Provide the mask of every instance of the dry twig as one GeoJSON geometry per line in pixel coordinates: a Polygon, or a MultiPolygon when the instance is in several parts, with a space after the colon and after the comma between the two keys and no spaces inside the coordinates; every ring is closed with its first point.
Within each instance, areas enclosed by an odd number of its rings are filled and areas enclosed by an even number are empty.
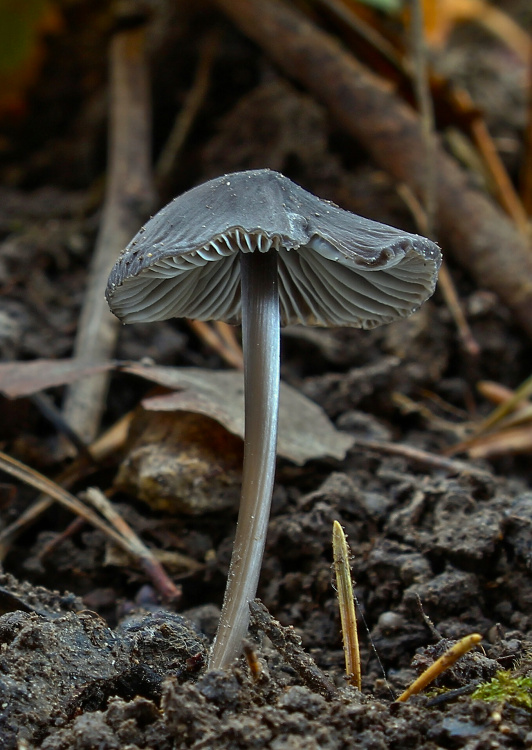
{"type": "MultiPolygon", "coordinates": [[[[75,358],[88,362],[106,361],[113,356],[118,332],[118,321],[109,311],[104,295],[108,275],[119,253],[138,229],[153,203],[153,191],[150,161],[150,102],[147,73],[144,58],[144,28],[136,27],[119,31],[111,41],[110,62],[110,116],[108,180],[101,225],[92,262],[75,344],[75,358]]],[[[68,422],[84,442],[90,443],[98,432],[107,394],[109,374],[104,373],[75,383],[69,389],[63,412],[68,422]]]]}
{"type": "Polygon", "coordinates": [[[165,193],[166,187],[177,167],[178,159],[192,126],[200,110],[208,91],[212,67],[218,47],[219,35],[215,32],[206,35],[199,48],[199,60],[194,81],[178,114],[166,143],[160,154],[156,167],[156,177],[158,189],[161,195],[165,193]]]}
{"type": "Polygon", "coordinates": [[[160,564],[155,558],[151,552],[138,538],[130,527],[121,519],[122,523],[119,531],[110,525],[102,518],[73,495],[43,475],[31,469],[20,462],[5,454],[0,451],[0,469],[23,482],[50,496],[62,505],[101,531],[122,549],[134,558],[152,581],[155,587],[164,598],[171,601],[177,599],[180,595],[180,591],[169,578],[160,564]]]}
{"type": "MultiPolygon", "coordinates": [[[[11,524],[0,531],[0,561],[4,559],[15,538],[27,528],[36,522],[38,518],[50,508],[54,501],[49,495],[42,495],[11,524]]],[[[133,415],[129,413],[124,416],[90,446],[87,451],[91,459],[96,462],[101,460],[120,447],[125,441],[133,415]]],[[[70,487],[84,475],[92,469],[92,464],[88,464],[85,455],[80,455],[60,476],[58,480],[64,489],[70,487]]],[[[43,551],[43,555],[48,553],[43,551]]]]}

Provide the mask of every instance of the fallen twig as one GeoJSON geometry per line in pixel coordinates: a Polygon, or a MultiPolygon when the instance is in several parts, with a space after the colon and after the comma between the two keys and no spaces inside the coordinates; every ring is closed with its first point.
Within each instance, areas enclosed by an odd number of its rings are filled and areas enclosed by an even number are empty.
{"type": "MultiPolygon", "coordinates": [[[[0,531],[0,561],[4,559],[15,538],[35,522],[44,513],[50,508],[54,501],[47,493],[46,494],[38,497],[34,503],[29,507],[11,524],[0,531]]],[[[133,413],[128,413],[112,426],[87,449],[91,461],[98,462],[120,447],[125,441],[133,413]]],[[[71,486],[85,474],[92,469],[92,464],[88,463],[86,454],[82,454],[62,472],[57,481],[61,482],[61,486],[65,489],[71,486]]],[[[41,554],[46,555],[47,550],[41,554]]]]}
{"type": "MultiPolygon", "coordinates": [[[[111,42],[110,61],[110,116],[108,180],[101,225],[91,266],[88,285],[80,318],[74,352],[76,359],[90,363],[108,360],[113,356],[118,332],[118,321],[110,312],[103,294],[109,273],[119,253],[138,229],[153,203],[153,190],[150,160],[150,102],[147,73],[144,58],[144,28],[136,26],[117,32],[111,42]]],[[[106,398],[109,374],[104,373],[75,383],[69,389],[64,408],[65,417],[70,425],[85,443],[91,443],[98,432],[106,398]]]]}
{"type": "Polygon", "coordinates": [[[481,351],[478,343],[474,337],[459,300],[454,283],[445,261],[440,268],[438,283],[450,312],[453,317],[459,335],[464,348],[471,357],[478,357],[481,351]]]}
{"type": "Polygon", "coordinates": [[[456,474],[467,474],[481,478],[487,479],[493,477],[489,472],[478,468],[466,462],[452,459],[416,448],[412,446],[384,441],[373,441],[360,438],[356,438],[354,448],[365,448],[376,452],[400,456],[416,464],[436,469],[441,469],[456,474]]]}
{"type": "Polygon", "coordinates": [[[0,469],[23,482],[50,496],[62,505],[101,531],[122,549],[136,559],[163,598],[171,601],[177,599],[180,595],[180,591],[169,578],[160,564],[154,557],[150,550],[141,542],[130,527],[122,520],[122,526],[120,532],[111,526],[102,518],[73,495],[48,478],[0,451],[0,469]],[[124,533],[125,526],[129,532],[124,533]]]}
{"type": "Polygon", "coordinates": [[[158,191],[161,195],[165,194],[169,182],[177,167],[178,159],[187,137],[205,99],[209,87],[212,67],[218,47],[219,37],[217,32],[207,34],[200,45],[199,54],[199,60],[194,81],[177,116],[169,136],[162,150],[156,165],[156,176],[158,191]]]}

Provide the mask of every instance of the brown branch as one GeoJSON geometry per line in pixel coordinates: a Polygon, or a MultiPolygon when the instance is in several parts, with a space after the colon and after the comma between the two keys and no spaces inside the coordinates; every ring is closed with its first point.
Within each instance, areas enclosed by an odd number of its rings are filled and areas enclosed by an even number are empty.
{"type": "MultiPolygon", "coordinates": [[[[425,183],[425,163],[419,117],[397,95],[391,86],[366,69],[331,36],[321,30],[298,11],[276,0],[216,0],[217,5],[291,77],[303,85],[325,104],[341,126],[367,148],[377,163],[397,180],[406,183],[418,197],[422,195],[425,183]]],[[[532,256],[526,239],[488,197],[470,186],[467,175],[438,143],[435,149],[437,184],[437,216],[438,232],[445,249],[450,251],[458,262],[474,276],[481,287],[492,289],[513,312],[523,329],[532,337],[532,256]]]]}
{"type": "MultiPolygon", "coordinates": [[[[141,27],[118,31],[112,40],[110,54],[110,107],[108,180],[101,225],[92,262],[75,344],[75,358],[89,362],[106,361],[113,356],[118,334],[118,321],[109,311],[104,295],[108,275],[119,253],[137,230],[147,214],[153,201],[153,190],[150,159],[150,102],[147,72],[144,58],[145,30],[141,27]]],[[[96,436],[105,404],[109,374],[103,373],[74,384],[70,387],[64,408],[64,414],[69,424],[88,445],[96,436]]]]}
{"type": "Polygon", "coordinates": [[[480,479],[489,480],[491,476],[489,472],[479,468],[467,462],[453,459],[443,456],[434,454],[429,452],[409,445],[384,441],[367,440],[362,438],[356,438],[354,447],[362,448],[382,454],[395,455],[400,456],[410,462],[421,467],[438,470],[443,470],[453,474],[463,474],[477,477],[480,479]]]}

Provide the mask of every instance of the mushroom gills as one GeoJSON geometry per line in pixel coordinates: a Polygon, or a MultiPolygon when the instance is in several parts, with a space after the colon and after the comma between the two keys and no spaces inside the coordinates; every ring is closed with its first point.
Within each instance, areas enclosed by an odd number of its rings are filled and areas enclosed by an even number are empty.
{"type": "Polygon", "coordinates": [[[280,236],[269,237],[261,232],[250,233],[236,228],[193,251],[159,259],[136,276],[123,280],[129,295],[121,294],[115,305],[115,312],[128,323],[152,321],[177,317],[188,317],[200,320],[224,320],[236,324],[241,321],[239,253],[277,251],[280,280],[281,325],[298,324],[321,326],[354,326],[370,328],[408,315],[424,301],[433,269],[412,246],[397,249],[386,266],[360,265],[322,238],[315,236],[306,245],[288,249],[280,236]]]}

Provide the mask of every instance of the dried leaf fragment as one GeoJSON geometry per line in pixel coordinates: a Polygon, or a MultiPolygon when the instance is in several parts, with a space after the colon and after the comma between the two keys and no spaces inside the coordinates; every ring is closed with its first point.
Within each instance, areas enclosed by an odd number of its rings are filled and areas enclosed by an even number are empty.
{"type": "MultiPolygon", "coordinates": [[[[144,408],[155,411],[187,411],[202,414],[216,420],[230,432],[242,438],[244,434],[244,387],[242,374],[231,371],[214,371],[195,368],[174,368],[135,364],[123,366],[123,371],[143,377],[173,389],[180,389],[177,393],[145,399],[143,403],[144,408]]],[[[278,449],[278,455],[300,465],[310,460],[329,457],[342,461],[355,439],[337,430],[320,407],[287,384],[281,383],[278,449]]]]}

